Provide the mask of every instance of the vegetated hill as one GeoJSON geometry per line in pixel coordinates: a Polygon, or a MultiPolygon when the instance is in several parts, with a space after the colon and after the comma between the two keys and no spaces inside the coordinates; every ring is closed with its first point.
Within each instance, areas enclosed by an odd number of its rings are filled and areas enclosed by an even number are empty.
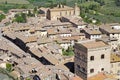
{"type": "Polygon", "coordinates": [[[0,0],[0,3],[6,3],[19,4],[29,4],[29,1],[25,0],[0,0]]]}
{"type": "Polygon", "coordinates": [[[28,0],[29,2],[36,6],[42,6],[47,7],[51,6],[51,4],[55,5],[59,3],[66,4],[70,6],[73,6],[76,1],[77,3],[77,0],[28,0]]]}
{"type": "Polygon", "coordinates": [[[47,7],[54,6],[59,3],[60,3],[70,6],[74,6],[74,3],[78,3],[79,7],[80,5],[81,11],[82,12],[84,12],[83,15],[86,16],[88,17],[84,20],[89,23],[89,22],[91,23],[90,19],[95,19],[97,20],[97,24],[102,23],[109,23],[116,22],[120,23],[120,6],[119,7],[118,4],[120,5],[120,2],[119,0],[27,0],[31,3],[36,6],[42,6],[47,7]],[[118,1],[119,3],[117,4],[116,4],[117,2],[115,1],[118,1]]]}
{"type": "Polygon", "coordinates": [[[12,9],[25,8],[34,8],[32,4],[30,4],[30,2],[26,0],[0,0],[0,10],[4,11],[6,14],[8,11],[8,10],[12,9]]]}
{"type": "Polygon", "coordinates": [[[84,19],[86,21],[89,23],[91,23],[91,20],[89,19],[96,19],[98,23],[102,23],[100,22],[105,23],[111,23],[115,22],[120,23],[120,7],[117,3],[116,5],[116,1],[120,1],[118,0],[92,0],[88,2],[89,1],[81,0],[85,2],[81,2],[79,1],[78,3],[80,6],[82,10],[81,9],[81,14],[83,15],[81,15],[84,19]]]}
{"type": "Polygon", "coordinates": [[[53,7],[60,3],[63,4],[70,6],[74,6],[74,3],[78,3],[78,5],[79,5],[81,9],[81,14],[83,15],[80,15],[84,18],[85,16],[85,19],[84,20],[89,23],[90,22],[91,24],[91,20],[89,19],[96,19],[98,23],[102,23],[100,22],[104,23],[119,22],[120,24],[120,1],[118,0],[0,0],[0,10],[4,10],[2,11],[6,12],[10,9],[15,8],[33,8],[37,6],[39,7],[43,6],[41,7],[53,7]]]}

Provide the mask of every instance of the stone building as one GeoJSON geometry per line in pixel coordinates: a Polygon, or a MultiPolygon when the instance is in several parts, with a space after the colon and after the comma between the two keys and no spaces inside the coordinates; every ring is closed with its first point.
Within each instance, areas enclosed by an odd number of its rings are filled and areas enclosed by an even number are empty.
{"type": "Polygon", "coordinates": [[[105,33],[108,37],[112,38],[114,38],[118,39],[119,44],[120,42],[120,24],[104,24],[106,25],[102,25],[100,26],[100,30],[104,35],[105,33]]]}
{"type": "Polygon", "coordinates": [[[49,9],[48,8],[47,15],[47,19],[52,20],[57,20],[64,16],[76,16],[80,15],[80,10],[78,6],[77,5],[76,3],[74,8],[66,6],[59,4],[61,5],[59,5],[56,7],[49,9]]]}
{"type": "Polygon", "coordinates": [[[105,72],[109,73],[110,71],[110,46],[102,41],[95,41],[91,40],[93,41],[87,41],[80,43],[75,43],[74,49],[75,55],[74,61],[75,63],[75,74],[79,76],[85,80],[88,80],[88,78],[97,74],[101,72],[105,72]]]}
{"type": "Polygon", "coordinates": [[[91,39],[98,39],[102,37],[102,33],[99,31],[99,27],[98,29],[90,28],[86,28],[85,27],[84,32],[86,36],[86,38],[91,39]]]}
{"type": "Polygon", "coordinates": [[[114,38],[107,37],[103,37],[99,39],[96,40],[99,40],[100,42],[100,40],[105,42],[108,43],[111,47],[111,51],[115,51],[114,52],[119,50],[119,46],[118,39],[114,38]]]}
{"type": "Polygon", "coordinates": [[[119,53],[117,54],[118,53],[113,53],[112,52],[110,61],[111,63],[111,68],[110,73],[114,75],[118,75],[119,77],[120,73],[120,57],[119,53]]]}

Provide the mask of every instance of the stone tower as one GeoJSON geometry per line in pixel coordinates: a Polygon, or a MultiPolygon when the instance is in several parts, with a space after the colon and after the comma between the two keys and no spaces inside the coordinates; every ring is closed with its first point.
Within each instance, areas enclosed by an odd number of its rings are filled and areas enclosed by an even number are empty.
{"type": "Polygon", "coordinates": [[[74,60],[75,68],[75,74],[79,76],[84,80],[89,80],[89,78],[95,75],[96,75],[101,72],[108,72],[109,74],[110,70],[110,45],[107,44],[102,41],[84,41],[86,42],[76,43],[75,44],[74,48],[75,56],[74,60]]]}
{"type": "Polygon", "coordinates": [[[77,4],[76,2],[74,7],[75,13],[75,15],[78,16],[80,15],[80,9],[77,5],[77,4]]]}

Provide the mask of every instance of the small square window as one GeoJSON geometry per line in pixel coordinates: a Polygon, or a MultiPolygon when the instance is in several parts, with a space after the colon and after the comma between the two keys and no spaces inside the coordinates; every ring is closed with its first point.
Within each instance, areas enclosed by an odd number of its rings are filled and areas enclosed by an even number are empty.
{"type": "Polygon", "coordinates": [[[94,56],[91,56],[90,59],[92,62],[94,60],[94,56]]]}
{"type": "Polygon", "coordinates": [[[104,71],[104,68],[101,68],[101,71],[104,71]]]}
{"type": "Polygon", "coordinates": [[[103,53],[101,56],[101,59],[104,59],[105,57],[103,53]]]}
{"type": "Polygon", "coordinates": [[[90,69],[90,73],[94,73],[94,69],[90,69]]]}

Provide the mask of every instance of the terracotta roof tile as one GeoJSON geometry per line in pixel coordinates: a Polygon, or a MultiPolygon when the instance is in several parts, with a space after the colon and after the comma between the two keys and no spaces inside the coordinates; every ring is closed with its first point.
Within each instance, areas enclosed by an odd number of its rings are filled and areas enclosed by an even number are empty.
{"type": "Polygon", "coordinates": [[[102,41],[87,41],[89,42],[81,43],[84,47],[85,47],[89,49],[94,48],[105,47],[109,45],[107,44],[102,41]]]}
{"type": "Polygon", "coordinates": [[[96,75],[89,78],[87,79],[90,80],[103,80],[107,78],[107,77],[104,73],[100,73],[96,75]]]}
{"type": "Polygon", "coordinates": [[[83,80],[83,79],[77,76],[76,76],[71,79],[73,80],[83,80]]]}

